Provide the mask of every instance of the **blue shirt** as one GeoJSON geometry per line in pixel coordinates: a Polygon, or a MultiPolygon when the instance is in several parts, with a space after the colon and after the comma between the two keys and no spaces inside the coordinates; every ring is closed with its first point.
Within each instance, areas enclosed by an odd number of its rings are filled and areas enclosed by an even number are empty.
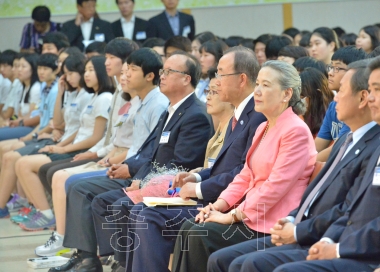
{"type": "MultiPolygon", "coordinates": [[[[29,23],[24,26],[20,43],[20,47],[23,49],[28,49],[32,47],[33,48],[38,49],[43,46],[42,45],[42,39],[47,33],[38,33],[33,23],[29,23]]],[[[61,27],[59,23],[51,22],[50,23],[50,28],[48,32],[48,33],[55,32],[59,31],[61,27]]]]}
{"type": "Polygon", "coordinates": [[[336,102],[332,101],[329,106],[328,108],[319,132],[318,133],[317,137],[327,140],[335,140],[345,133],[350,131],[350,128],[342,122],[337,119],[337,116],[335,108],[336,106],[336,102]]]}
{"type": "Polygon", "coordinates": [[[41,87],[42,89],[41,97],[41,101],[39,106],[40,116],[40,126],[39,130],[41,130],[49,124],[49,120],[53,118],[55,103],[58,92],[58,82],[59,81],[55,80],[50,87],[51,88],[47,87],[45,82],[43,82],[41,87]]]}
{"type": "Polygon", "coordinates": [[[140,107],[138,108],[133,121],[133,137],[132,145],[128,151],[126,158],[127,159],[135,155],[139,149],[145,141],[156,126],[161,115],[167,108],[169,104],[169,99],[161,92],[158,86],[148,93],[141,103],[140,107]]]}
{"type": "Polygon", "coordinates": [[[180,24],[179,19],[179,15],[178,10],[174,16],[171,15],[165,11],[166,16],[173,32],[175,36],[178,36],[179,34],[179,30],[180,24]]]}

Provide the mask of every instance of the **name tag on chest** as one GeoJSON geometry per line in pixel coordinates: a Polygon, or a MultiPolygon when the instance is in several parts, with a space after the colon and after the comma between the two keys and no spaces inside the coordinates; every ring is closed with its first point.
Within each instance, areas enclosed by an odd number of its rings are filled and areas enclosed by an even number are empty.
{"type": "Polygon", "coordinates": [[[162,144],[165,144],[169,142],[170,132],[171,131],[167,132],[169,131],[165,132],[162,132],[161,139],[160,137],[160,142],[158,143],[162,144]]]}
{"type": "Polygon", "coordinates": [[[215,163],[216,159],[208,158],[208,168],[209,168],[213,167],[214,163],[215,163]]]}
{"type": "Polygon", "coordinates": [[[78,108],[78,105],[76,103],[72,103],[70,106],[70,110],[74,112],[76,112],[78,108]]]}
{"type": "Polygon", "coordinates": [[[91,114],[93,110],[93,106],[89,105],[90,106],[87,106],[85,113],[87,114],[91,114]]]}
{"type": "Polygon", "coordinates": [[[380,167],[375,167],[374,175],[372,185],[376,186],[380,186],[380,167]]]}

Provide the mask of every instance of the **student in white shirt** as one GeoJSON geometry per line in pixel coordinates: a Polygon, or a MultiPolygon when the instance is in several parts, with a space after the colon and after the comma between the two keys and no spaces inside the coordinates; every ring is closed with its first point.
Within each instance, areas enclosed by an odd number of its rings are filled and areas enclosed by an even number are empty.
{"type": "Polygon", "coordinates": [[[38,171],[41,166],[52,161],[73,157],[80,152],[87,149],[97,143],[104,135],[109,114],[108,113],[110,107],[112,96],[112,86],[110,78],[107,75],[105,65],[105,57],[101,56],[95,56],[86,62],[84,78],[87,88],[93,90],[94,95],[80,115],[80,126],[79,131],[68,138],[60,145],[47,146],[43,151],[47,151],[50,153],[23,157],[16,162],[17,176],[29,199],[38,211],[38,215],[32,218],[19,226],[26,230],[35,230],[55,228],[55,218],[46,199],[44,188],[39,179],[38,175],[38,171]]]}
{"type": "Polygon", "coordinates": [[[65,74],[60,79],[58,89],[58,93],[54,108],[54,113],[52,125],[55,127],[65,126],[65,134],[59,139],[55,139],[53,134],[47,133],[41,134],[38,138],[28,142],[26,142],[24,147],[6,153],[3,158],[6,163],[5,167],[2,170],[2,180],[0,187],[6,196],[10,187],[11,189],[16,183],[15,163],[23,156],[38,154],[38,151],[48,145],[54,145],[58,140],[62,141],[57,145],[62,145],[72,137],[78,130],[80,126],[79,115],[88,103],[93,95],[83,89],[84,83],[83,77],[85,62],[85,58],[83,54],[73,54],[72,56],[68,57],[64,63],[64,68],[65,74]],[[64,94],[66,87],[67,84],[69,91],[64,94]],[[63,103],[62,99],[65,94],[65,103],[63,103]],[[62,104],[66,105],[62,108],[62,104]]]}
{"type": "Polygon", "coordinates": [[[18,119],[9,121],[8,123],[9,127],[1,128],[0,131],[0,141],[23,137],[32,131],[34,127],[38,125],[40,118],[37,109],[40,101],[41,87],[37,72],[37,63],[39,56],[36,54],[24,54],[19,61],[19,66],[17,70],[15,68],[14,72],[18,74],[18,79],[22,82],[23,88],[21,99],[19,103],[18,119]]]}
{"type": "Polygon", "coordinates": [[[22,90],[22,86],[21,82],[17,78],[17,74],[18,73],[14,72],[13,65],[18,66],[18,55],[16,51],[10,50],[5,50],[0,56],[0,71],[3,76],[11,81],[11,88],[1,112],[0,113],[0,126],[3,126],[5,122],[9,120],[12,116],[18,112],[18,107],[21,97],[22,90]]]}
{"type": "Polygon", "coordinates": [[[3,77],[1,73],[0,74],[0,112],[2,112],[2,109],[4,105],[10,90],[11,84],[10,80],[6,78],[3,77]]]}

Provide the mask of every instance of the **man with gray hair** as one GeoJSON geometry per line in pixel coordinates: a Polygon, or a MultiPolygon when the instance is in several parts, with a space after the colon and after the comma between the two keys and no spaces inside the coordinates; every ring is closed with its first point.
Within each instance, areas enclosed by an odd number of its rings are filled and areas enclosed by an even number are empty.
{"type": "MultiPolygon", "coordinates": [[[[290,262],[305,261],[308,254],[308,248],[319,241],[328,241],[323,239],[325,231],[337,220],[345,214],[359,189],[368,166],[369,159],[379,144],[380,127],[374,120],[369,106],[368,77],[366,70],[368,60],[363,60],[349,64],[347,73],[342,78],[340,91],[335,97],[338,118],[347,124],[351,131],[343,135],[336,143],[325,165],[320,172],[307,188],[301,200],[299,207],[294,210],[285,218],[280,218],[270,231],[272,235],[264,238],[252,240],[219,250],[211,255],[208,262],[208,271],[272,271],[282,264],[290,262]]],[[[290,269],[284,271],[314,271],[310,269],[290,269]]],[[[361,271],[361,269],[354,269],[354,271],[361,271]]]]}
{"type": "MultiPolygon", "coordinates": [[[[247,152],[250,147],[257,128],[266,118],[254,110],[253,90],[260,67],[252,50],[240,46],[229,49],[220,60],[216,76],[219,96],[222,101],[231,103],[235,108],[235,113],[229,124],[223,146],[213,166],[203,170],[197,174],[183,173],[178,174],[173,182],[173,187],[181,187],[179,195],[183,198],[197,198],[200,205],[205,205],[216,200],[217,198],[244,166],[247,152]]],[[[182,224],[188,219],[192,218],[198,213],[195,206],[176,206],[173,210],[166,207],[152,207],[142,210],[141,205],[131,210],[129,222],[134,225],[142,217],[148,228],[134,229],[134,236],[133,247],[126,254],[126,271],[141,271],[142,267],[147,271],[168,271],[169,260],[175,244],[175,238],[178,234],[182,224]]]]}

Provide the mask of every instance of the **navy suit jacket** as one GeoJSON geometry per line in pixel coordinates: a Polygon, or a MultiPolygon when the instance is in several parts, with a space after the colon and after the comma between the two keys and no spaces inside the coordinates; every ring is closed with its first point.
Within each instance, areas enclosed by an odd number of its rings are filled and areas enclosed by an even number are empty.
{"type": "MultiPolygon", "coordinates": [[[[157,37],[162,39],[167,40],[174,36],[175,36],[166,15],[165,11],[155,16],[148,20],[148,28],[147,30],[148,38],[157,37]]],[[[179,36],[183,36],[183,31],[190,28],[188,33],[186,37],[193,41],[195,34],[195,24],[193,16],[181,12],[177,12],[179,13],[180,28],[179,26],[179,36]]]]}
{"type": "Polygon", "coordinates": [[[339,251],[341,258],[349,258],[369,262],[375,264],[379,264],[380,248],[380,186],[372,185],[374,175],[374,171],[380,156],[380,146],[373,153],[368,163],[365,175],[362,180],[360,188],[352,202],[343,216],[336,221],[328,228],[323,237],[328,237],[340,244],[339,251]]]}
{"type": "MultiPolygon", "coordinates": [[[[147,36],[146,30],[147,32],[148,23],[147,21],[137,17],[135,17],[134,29],[133,31],[132,40],[135,41],[143,43],[146,40],[147,36]],[[146,37],[144,38],[141,37],[146,37]]],[[[124,37],[124,35],[120,19],[118,19],[111,24],[113,31],[115,37],[124,37]]]]}
{"type": "MultiPolygon", "coordinates": [[[[358,190],[362,179],[365,174],[368,162],[374,150],[379,145],[380,125],[375,125],[359,140],[336,166],[320,189],[308,212],[308,216],[299,223],[296,228],[297,242],[301,245],[311,245],[320,240],[323,234],[330,225],[340,217],[343,216],[358,190]]],[[[325,165],[317,176],[307,188],[301,200],[299,207],[289,214],[295,217],[298,211],[310,193],[319,182],[328,170],[332,164],[346,138],[347,132],[335,143],[332,151],[325,165]]]]}
{"type": "Polygon", "coordinates": [[[201,190],[204,199],[197,202],[207,205],[217,199],[222,191],[227,188],[228,184],[232,181],[237,174],[239,174],[245,163],[247,153],[250,147],[257,128],[262,122],[267,121],[263,114],[259,113],[254,110],[254,99],[252,98],[247,104],[242,113],[233,132],[231,126],[232,122],[231,120],[227,130],[223,146],[217,157],[213,167],[205,169],[198,173],[202,177],[201,190]]]}
{"type": "Polygon", "coordinates": [[[165,125],[168,115],[167,111],[164,112],[159,121],[156,128],[147,139],[142,146],[137,154],[126,161],[130,169],[130,172],[134,179],[144,179],[154,168],[152,162],[156,162],[160,167],[165,166],[169,169],[175,166],[181,166],[189,170],[199,167],[203,165],[205,153],[208,141],[212,136],[214,132],[211,117],[207,114],[205,104],[198,99],[194,93],[186,99],[174,113],[167,125],[165,125]],[[160,144],[161,132],[170,132],[169,142],[160,144]],[[139,167],[138,172],[134,171],[139,167]]]}
{"type": "MultiPolygon", "coordinates": [[[[68,38],[71,46],[77,46],[82,52],[84,48],[83,42],[82,44],[83,38],[82,32],[80,26],[75,25],[75,20],[71,20],[64,23],[61,30],[68,38]]],[[[90,37],[90,40],[95,40],[95,34],[104,34],[104,38],[105,38],[103,42],[107,43],[113,39],[114,39],[114,35],[112,29],[111,24],[108,22],[100,19],[94,18],[92,29],[90,37]]]]}

